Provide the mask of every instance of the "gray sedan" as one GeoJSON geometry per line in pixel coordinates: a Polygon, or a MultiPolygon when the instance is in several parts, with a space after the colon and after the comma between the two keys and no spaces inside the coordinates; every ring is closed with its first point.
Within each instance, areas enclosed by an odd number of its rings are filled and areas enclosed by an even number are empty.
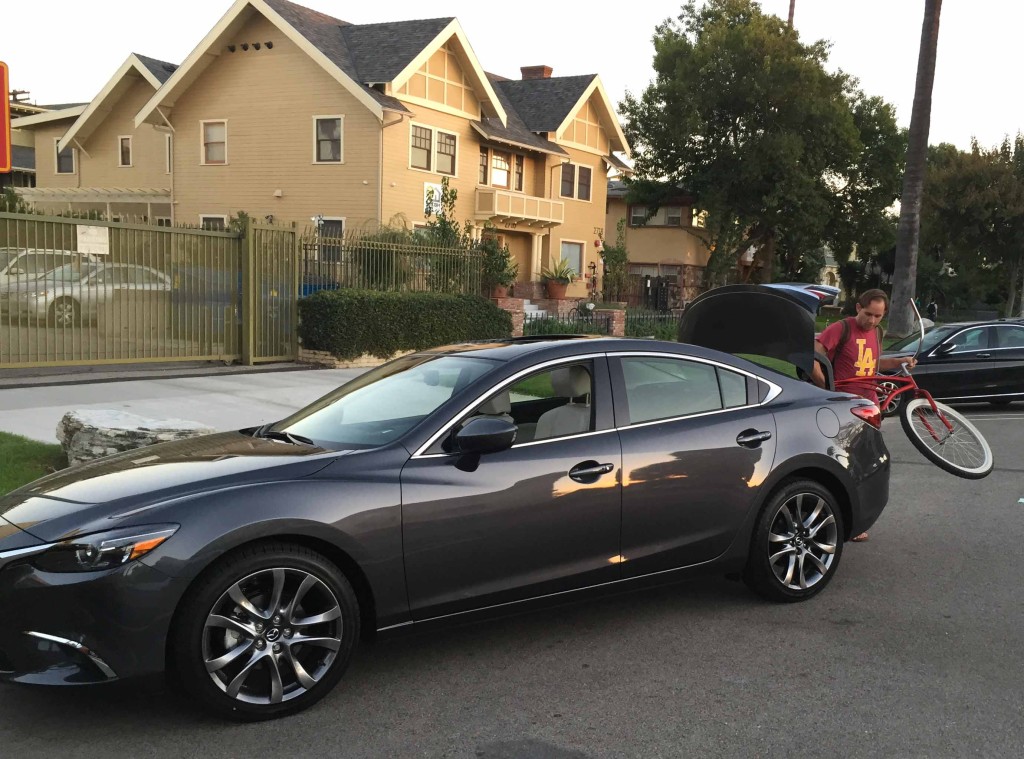
{"type": "Polygon", "coordinates": [[[66,327],[94,320],[100,307],[111,300],[117,292],[133,291],[170,292],[172,282],[168,276],[150,267],[132,264],[102,263],[81,265],[68,264],[48,272],[38,279],[20,284],[9,293],[8,309],[12,320],[47,321],[54,326],[66,327]]]}

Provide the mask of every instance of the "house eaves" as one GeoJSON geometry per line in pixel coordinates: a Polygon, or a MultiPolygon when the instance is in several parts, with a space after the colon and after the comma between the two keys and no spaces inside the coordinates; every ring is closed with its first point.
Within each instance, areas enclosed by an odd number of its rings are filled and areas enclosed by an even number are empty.
{"type": "Polygon", "coordinates": [[[140,78],[148,83],[156,91],[177,67],[172,64],[132,53],[124,62],[59,141],[57,150],[63,150],[75,143],[81,148],[115,107],[126,91],[140,78]],[[157,72],[167,75],[162,78],[157,72]]]}
{"type": "Polygon", "coordinates": [[[568,127],[576,114],[595,92],[599,94],[599,99],[605,111],[605,117],[608,123],[613,127],[612,132],[615,138],[609,150],[625,153],[628,157],[630,150],[629,145],[619,123],[614,107],[604,88],[598,75],[594,75],[593,80],[572,106],[562,121],[554,131],[557,139],[561,136],[568,127]],[[617,146],[615,140],[619,141],[617,146]]]}
{"type": "Polygon", "coordinates": [[[30,128],[42,124],[69,119],[76,118],[82,114],[86,109],[88,105],[81,105],[73,107],[50,111],[11,120],[11,129],[19,129],[30,128]]]}

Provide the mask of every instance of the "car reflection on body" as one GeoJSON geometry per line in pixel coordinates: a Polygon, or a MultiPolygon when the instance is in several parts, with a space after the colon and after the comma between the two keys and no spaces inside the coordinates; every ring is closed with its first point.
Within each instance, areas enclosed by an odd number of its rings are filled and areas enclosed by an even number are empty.
{"type": "Polygon", "coordinates": [[[45,321],[57,327],[67,327],[94,320],[100,307],[111,300],[117,292],[166,292],[170,290],[170,278],[152,267],[131,264],[87,263],[65,265],[44,274],[35,280],[22,283],[10,291],[8,301],[11,320],[45,321]]]}
{"type": "Polygon", "coordinates": [[[877,407],[862,399],[823,390],[718,351],[678,343],[614,338],[566,337],[503,340],[455,345],[401,357],[370,371],[279,423],[128,452],[48,476],[0,499],[0,668],[8,681],[47,684],[98,682],[163,671],[199,705],[231,718],[254,721],[296,712],[319,700],[340,680],[361,633],[394,630],[576,592],[684,578],[700,572],[741,574],[753,590],[774,601],[803,601],[821,591],[836,573],[846,539],[873,525],[888,499],[889,465],[877,407]]]}
{"type": "MultiPolygon", "coordinates": [[[[913,375],[919,386],[929,391],[935,399],[947,402],[964,402],[985,401],[998,405],[1024,400],[1024,318],[942,324],[927,328],[913,375]]],[[[886,357],[912,355],[919,350],[920,335],[912,335],[891,346],[882,354],[886,357]]],[[[899,400],[897,396],[895,405],[887,413],[895,413],[899,400]]]]}

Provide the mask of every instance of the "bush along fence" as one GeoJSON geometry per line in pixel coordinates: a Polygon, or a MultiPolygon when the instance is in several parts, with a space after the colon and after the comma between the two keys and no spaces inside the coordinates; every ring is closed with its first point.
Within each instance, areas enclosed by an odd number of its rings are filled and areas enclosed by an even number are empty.
{"type": "Polygon", "coordinates": [[[300,360],[331,365],[363,365],[409,352],[463,341],[510,337],[512,333],[512,316],[487,299],[476,295],[422,292],[383,292],[344,289],[335,291],[321,291],[299,301],[300,319],[300,360]]]}
{"type": "Polygon", "coordinates": [[[679,325],[681,317],[679,314],[648,311],[639,311],[627,310],[625,320],[625,335],[629,337],[654,338],[661,340],[675,341],[678,337],[679,325]]]}

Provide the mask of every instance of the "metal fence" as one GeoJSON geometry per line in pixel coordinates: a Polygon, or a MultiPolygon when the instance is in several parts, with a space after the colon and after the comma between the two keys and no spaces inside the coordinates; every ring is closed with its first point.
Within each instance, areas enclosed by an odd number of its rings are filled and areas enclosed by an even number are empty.
{"type": "Polygon", "coordinates": [[[625,336],[630,337],[639,337],[675,341],[678,336],[679,325],[681,317],[675,314],[649,311],[639,311],[630,309],[626,311],[625,328],[625,336]]]}
{"type": "Polygon", "coordinates": [[[409,239],[400,233],[385,232],[370,234],[356,232],[339,236],[323,235],[316,227],[305,231],[301,237],[301,295],[307,295],[321,289],[351,288],[390,291],[425,291],[455,293],[481,293],[482,256],[475,251],[434,247],[409,239]]]}
{"type": "Polygon", "coordinates": [[[523,336],[574,334],[611,334],[610,317],[606,315],[596,315],[586,309],[573,308],[566,316],[552,316],[539,312],[526,312],[524,319],[523,336]]]}
{"type": "Polygon", "coordinates": [[[241,242],[236,234],[69,218],[0,213],[0,367],[10,367],[189,360],[234,360],[240,357],[237,324],[241,242]]]}

